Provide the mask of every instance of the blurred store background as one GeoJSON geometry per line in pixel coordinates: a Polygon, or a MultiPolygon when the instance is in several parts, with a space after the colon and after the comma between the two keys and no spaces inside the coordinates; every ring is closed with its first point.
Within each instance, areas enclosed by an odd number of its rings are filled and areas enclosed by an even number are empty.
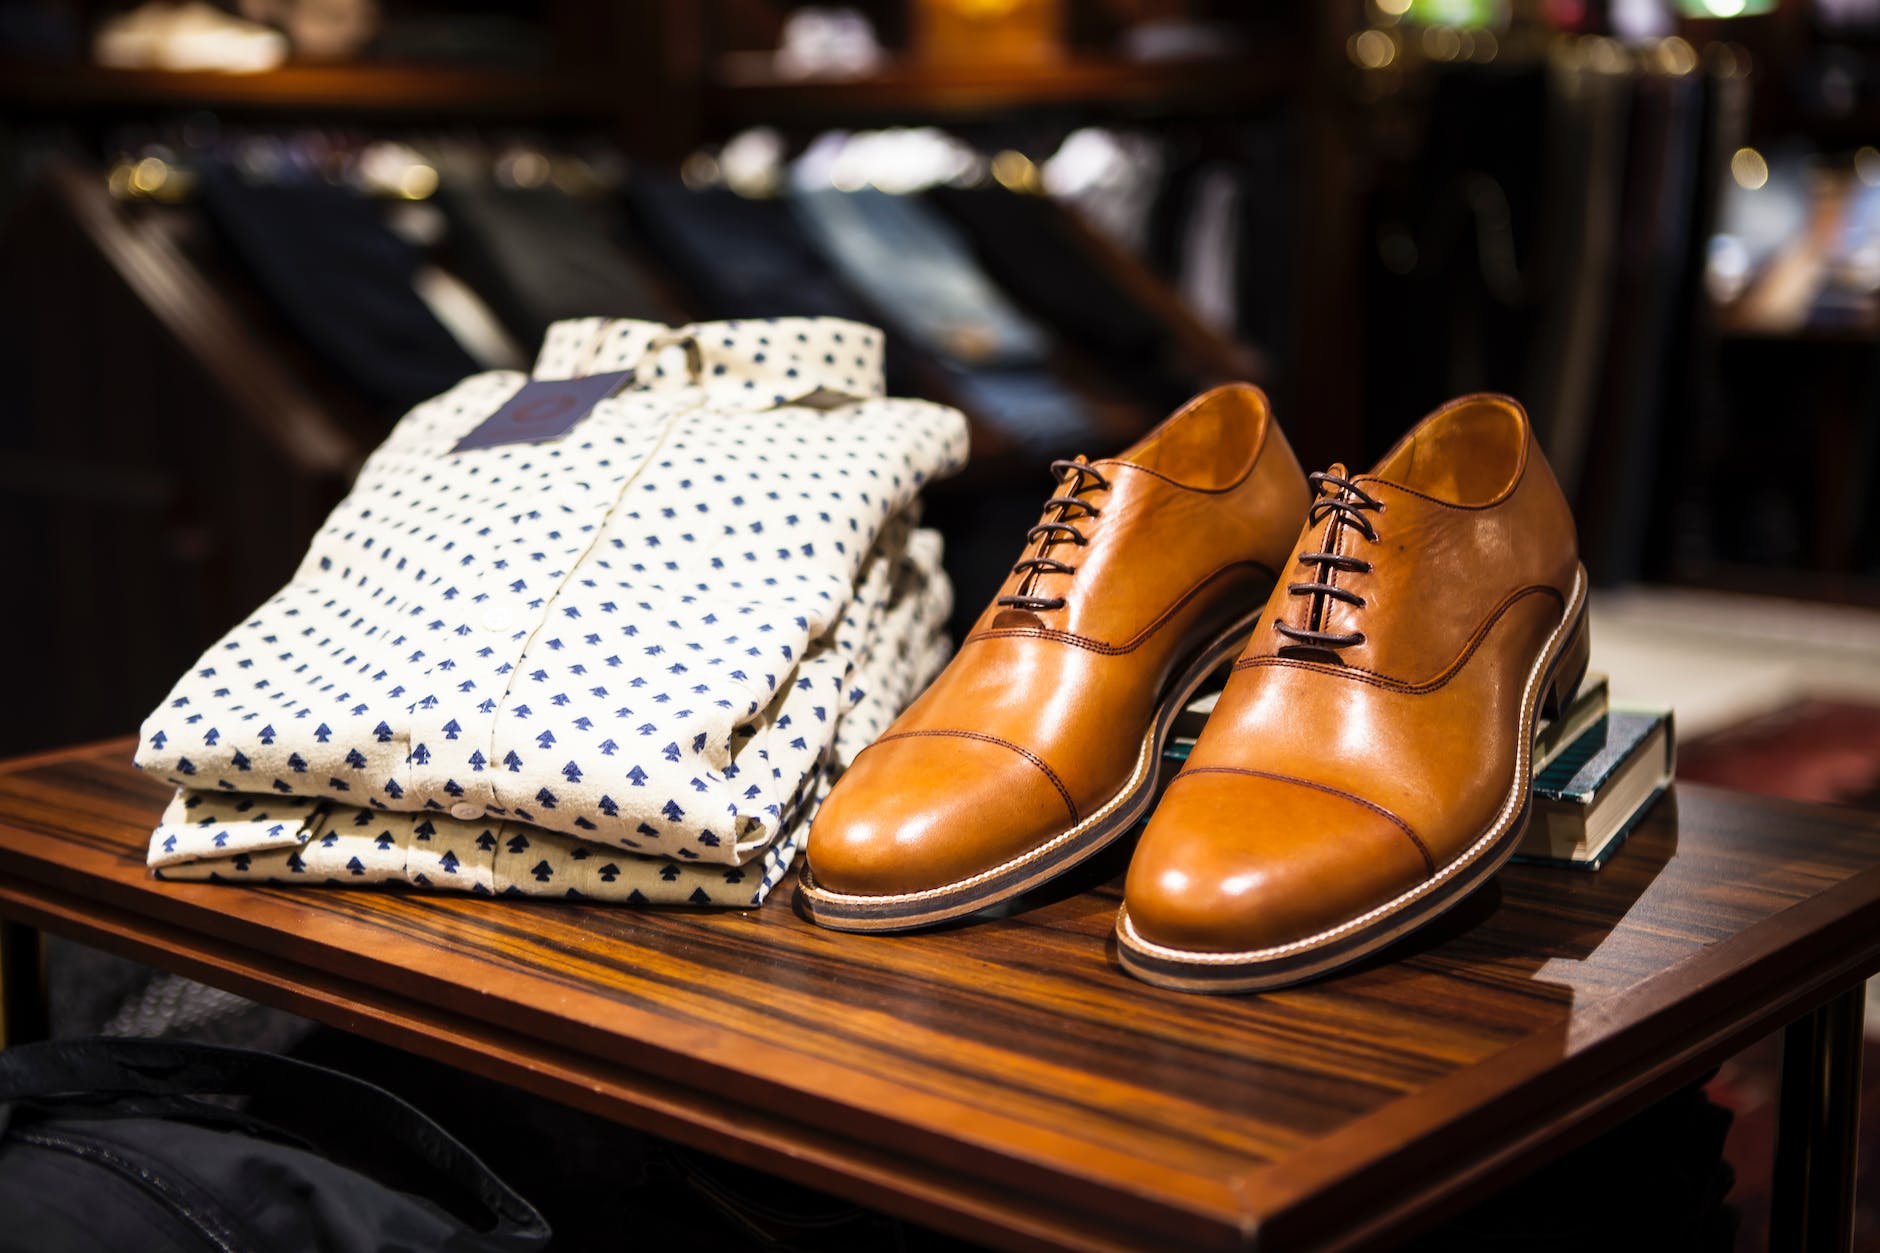
{"type": "MultiPolygon", "coordinates": [[[[856,317],[891,330],[890,389],[955,402],[973,421],[973,466],[933,494],[930,517],[945,531],[963,620],[985,602],[1035,515],[1050,457],[1117,451],[1196,389],[1232,377],[1261,382],[1307,466],[1370,462],[1427,409],[1463,390],[1508,390],[1527,403],[1576,511],[1596,593],[1595,659],[1618,695],[1677,707],[1683,778],[1874,809],[1880,798],[1880,0],[886,0],[809,6],[781,0],[0,0],[0,642],[14,662],[0,754],[127,733],[202,647],[286,580],[320,518],[403,409],[478,368],[525,365],[548,322],[581,313],[686,320],[810,313],[856,317]]],[[[1768,1103],[1766,1060],[1734,1063],[1713,1087],[1738,1109],[1736,1162],[1768,1103]]],[[[1757,1231],[1755,1181],[1737,1193],[1757,1231]]]]}

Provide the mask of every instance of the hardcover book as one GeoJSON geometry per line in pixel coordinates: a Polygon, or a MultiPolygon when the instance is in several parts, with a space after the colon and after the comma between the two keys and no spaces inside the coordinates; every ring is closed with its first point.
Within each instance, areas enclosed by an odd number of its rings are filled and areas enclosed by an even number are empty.
{"type": "Polygon", "coordinates": [[[1609,705],[1609,683],[1605,673],[1589,671],[1583,679],[1575,699],[1563,715],[1542,723],[1537,733],[1534,749],[1534,771],[1537,776],[1589,728],[1607,713],[1609,705]]]}
{"type": "Polygon", "coordinates": [[[1525,862],[1597,869],[1605,863],[1672,780],[1675,767],[1675,731],[1671,710],[1613,706],[1534,773],[1532,817],[1514,856],[1525,862]]]}

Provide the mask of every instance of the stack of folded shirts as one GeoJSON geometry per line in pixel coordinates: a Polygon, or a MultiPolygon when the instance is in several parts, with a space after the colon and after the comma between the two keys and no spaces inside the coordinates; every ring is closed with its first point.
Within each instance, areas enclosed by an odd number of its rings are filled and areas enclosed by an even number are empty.
{"type": "Polygon", "coordinates": [[[882,398],[880,332],[842,319],[780,319],[685,326],[590,318],[554,324],[533,372],[537,381],[633,372],[617,391],[555,439],[501,442],[490,425],[527,380],[514,371],[478,374],[411,411],[370,459],[285,588],[208,650],[144,724],[136,764],[180,787],[153,838],[149,862],[163,878],[350,884],[396,882],[463,891],[740,906],[759,904],[788,867],[819,795],[944,663],[950,598],[936,534],[916,526],[921,487],[964,464],[967,426],[956,411],[928,402],[882,398]]]}

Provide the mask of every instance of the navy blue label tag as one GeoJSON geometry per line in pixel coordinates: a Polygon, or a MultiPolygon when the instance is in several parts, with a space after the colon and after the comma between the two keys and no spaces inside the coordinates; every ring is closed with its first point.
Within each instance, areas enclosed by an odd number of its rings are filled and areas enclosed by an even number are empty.
{"type": "Polygon", "coordinates": [[[563,437],[599,403],[633,380],[635,371],[627,370],[562,380],[530,380],[488,418],[462,438],[451,451],[455,453],[521,443],[536,443],[563,437]]]}

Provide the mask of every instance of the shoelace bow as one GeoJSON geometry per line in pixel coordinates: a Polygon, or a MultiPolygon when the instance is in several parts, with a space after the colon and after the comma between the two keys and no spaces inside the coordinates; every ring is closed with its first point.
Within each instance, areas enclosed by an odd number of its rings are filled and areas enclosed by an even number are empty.
{"type": "Polygon", "coordinates": [[[1097,518],[1102,511],[1080,495],[1086,490],[1108,490],[1110,482],[1084,460],[1054,460],[1049,467],[1061,486],[1074,477],[1076,481],[1067,494],[1049,496],[1044,507],[1048,515],[1055,509],[1055,516],[1049,516],[1026,532],[1026,544],[1041,540],[1037,555],[1019,560],[1011,571],[1025,576],[1016,594],[998,597],[998,606],[1034,611],[1061,609],[1066,603],[1064,596],[1042,597],[1028,594],[1039,576],[1054,574],[1073,575],[1077,568],[1046,554],[1055,543],[1067,542],[1081,548],[1090,541],[1069,519],[1097,518]]]}
{"type": "MultiPolygon", "coordinates": [[[[1338,521],[1373,543],[1378,539],[1377,531],[1365,510],[1383,511],[1383,504],[1338,472],[1313,472],[1308,479],[1320,491],[1309,512],[1310,524],[1315,526],[1326,517],[1336,515],[1338,521]]],[[[1298,596],[1329,597],[1362,609],[1368,603],[1362,596],[1327,581],[1333,570],[1369,574],[1373,563],[1357,557],[1329,552],[1302,553],[1299,561],[1319,566],[1317,581],[1290,583],[1287,592],[1298,596]]],[[[1275,628],[1287,638],[1301,644],[1323,648],[1340,648],[1364,643],[1364,632],[1330,633],[1314,629],[1296,628],[1276,619],[1275,628]]],[[[1322,624],[1324,600],[1315,600],[1307,623],[1314,627],[1322,624]]],[[[1328,527],[1325,535],[1330,542],[1336,528],[1328,527]]]]}

